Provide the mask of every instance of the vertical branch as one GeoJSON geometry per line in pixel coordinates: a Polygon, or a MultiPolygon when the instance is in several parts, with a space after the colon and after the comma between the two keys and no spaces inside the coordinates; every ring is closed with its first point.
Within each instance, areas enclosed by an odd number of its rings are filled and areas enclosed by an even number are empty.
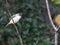
{"type": "MultiPolygon", "coordinates": [[[[12,18],[13,24],[13,25],[15,28],[19,38],[20,42],[21,45],[23,45],[22,39],[20,34],[19,34],[17,26],[14,24],[14,20],[12,18]]],[[[8,11],[8,12],[11,17],[11,14],[9,10],[8,11]]]]}
{"type": "MultiPolygon", "coordinates": [[[[14,26],[18,35],[19,39],[21,45],[23,45],[23,42],[20,34],[19,34],[17,26],[14,24],[14,20],[12,18],[13,24],[14,26]]],[[[9,10],[7,9],[8,12],[10,17],[11,17],[11,14],[9,10]]],[[[6,4],[7,2],[9,4],[7,0],[6,0],[6,4]]]]}
{"type": "Polygon", "coordinates": [[[48,15],[50,22],[52,26],[55,31],[58,31],[59,28],[55,27],[55,26],[52,20],[50,11],[48,3],[48,0],[46,0],[46,5],[48,13],[48,15]]]}
{"type": "Polygon", "coordinates": [[[50,11],[49,7],[48,0],[46,0],[46,4],[48,15],[50,22],[52,26],[55,31],[55,45],[58,45],[58,32],[57,32],[59,28],[58,26],[58,28],[56,27],[55,26],[52,20],[50,11]]]}
{"type": "Polygon", "coordinates": [[[55,31],[55,45],[58,45],[58,32],[55,31]]]}
{"type": "MultiPolygon", "coordinates": [[[[20,44],[23,45],[21,35],[19,34],[17,26],[15,24],[13,24],[16,30],[17,33],[20,41],[20,44]]],[[[8,11],[9,15],[11,16],[11,14],[9,10],[8,11]]],[[[14,20],[12,19],[13,22],[14,23],[14,20]]]]}

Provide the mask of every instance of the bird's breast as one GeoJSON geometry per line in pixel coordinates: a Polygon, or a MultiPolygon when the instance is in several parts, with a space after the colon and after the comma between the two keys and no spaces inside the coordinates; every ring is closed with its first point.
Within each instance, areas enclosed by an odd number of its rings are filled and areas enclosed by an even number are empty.
{"type": "Polygon", "coordinates": [[[17,16],[15,17],[11,20],[12,24],[14,20],[14,23],[17,23],[21,18],[21,16],[17,16]]]}

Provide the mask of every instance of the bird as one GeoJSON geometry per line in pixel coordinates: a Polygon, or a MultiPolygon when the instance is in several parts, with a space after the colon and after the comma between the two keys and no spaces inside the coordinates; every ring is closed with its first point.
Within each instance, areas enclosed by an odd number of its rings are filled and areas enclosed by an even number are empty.
{"type": "Polygon", "coordinates": [[[60,25],[60,14],[58,14],[55,18],[55,22],[59,27],[60,25]]]}
{"type": "Polygon", "coordinates": [[[6,26],[4,27],[6,27],[11,24],[15,24],[15,23],[19,22],[19,21],[21,18],[23,14],[22,12],[18,13],[17,13],[11,16],[10,21],[9,21],[7,25],[6,23],[6,26]]]}

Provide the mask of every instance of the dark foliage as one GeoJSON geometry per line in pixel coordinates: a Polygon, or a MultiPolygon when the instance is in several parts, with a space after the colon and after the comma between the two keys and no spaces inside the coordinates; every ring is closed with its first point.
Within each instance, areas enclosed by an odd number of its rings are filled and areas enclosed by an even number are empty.
{"type": "MultiPolygon", "coordinates": [[[[18,39],[17,34],[14,27],[12,26],[14,25],[9,25],[6,29],[5,26],[8,22],[10,17],[7,11],[7,9],[9,9],[11,13],[11,14],[15,14],[17,11],[22,10],[24,11],[23,15],[24,14],[21,19],[16,25],[18,27],[20,35],[22,36],[23,44],[26,45],[35,45],[36,41],[38,41],[37,45],[53,45],[54,43],[54,31],[50,24],[49,17],[48,19],[47,12],[45,2],[45,0],[8,0],[9,4],[6,3],[6,0],[2,1],[4,0],[0,0],[0,45],[6,45],[4,44],[9,45],[19,45],[19,37],[18,39]]],[[[49,0],[49,4],[51,12],[52,16],[51,14],[53,21],[55,16],[58,12],[57,11],[56,5],[55,5],[49,0]]],[[[59,40],[60,42],[60,39],[59,40]]]]}

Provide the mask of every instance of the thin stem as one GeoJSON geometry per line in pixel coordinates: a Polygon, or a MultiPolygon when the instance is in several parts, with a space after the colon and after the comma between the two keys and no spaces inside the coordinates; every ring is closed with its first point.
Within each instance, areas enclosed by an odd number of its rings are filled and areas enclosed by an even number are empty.
{"type": "Polygon", "coordinates": [[[48,13],[48,15],[50,22],[52,26],[55,31],[59,31],[58,30],[57,26],[56,28],[52,20],[50,11],[48,3],[48,0],[46,0],[46,5],[48,13]]]}
{"type": "MultiPolygon", "coordinates": [[[[23,45],[23,42],[20,34],[19,34],[17,26],[14,24],[14,20],[12,18],[13,24],[14,26],[18,35],[19,39],[21,45],[23,45]]],[[[8,11],[8,12],[11,18],[11,14],[9,10],[8,11]]],[[[9,4],[7,0],[6,0],[6,4],[7,2],[9,4]]]]}
{"type": "MultiPolygon", "coordinates": [[[[23,45],[21,35],[19,34],[17,26],[14,24],[14,20],[12,18],[13,24],[14,26],[18,35],[20,42],[21,45],[23,45]]],[[[11,12],[10,14],[9,9],[8,11],[10,16],[11,16],[11,12]]]]}
{"type": "Polygon", "coordinates": [[[57,28],[54,24],[52,20],[50,11],[49,7],[48,0],[46,0],[46,5],[48,13],[48,15],[50,22],[52,26],[55,31],[55,45],[58,45],[58,32],[57,32],[59,28],[60,27],[57,28]]]}
{"type": "MultiPolygon", "coordinates": [[[[19,34],[17,26],[14,24],[14,20],[12,18],[13,24],[14,26],[18,35],[20,42],[21,45],[23,45],[22,39],[20,34],[19,34]]],[[[10,15],[11,17],[11,14],[8,9],[9,16],[10,15]]]]}
{"type": "Polygon", "coordinates": [[[59,32],[55,31],[55,45],[58,45],[58,33],[59,32]]]}

